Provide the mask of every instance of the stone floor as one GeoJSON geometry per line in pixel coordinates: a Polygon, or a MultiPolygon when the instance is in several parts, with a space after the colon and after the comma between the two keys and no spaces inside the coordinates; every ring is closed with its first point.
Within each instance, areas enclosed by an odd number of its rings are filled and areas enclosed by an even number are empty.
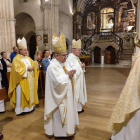
{"type": "Polygon", "coordinates": [[[103,64],[93,63],[90,65],[85,67],[102,67],[115,68],[130,68],[132,66],[128,65],[124,65],[114,64],[103,64]]]}
{"type": "MultiPolygon", "coordinates": [[[[79,117],[80,125],[76,127],[76,134],[73,140],[109,140],[112,133],[107,131],[107,125],[113,110],[122,90],[130,70],[130,68],[102,67],[87,67],[86,72],[86,80],[88,97],[88,101],[84,107],[85,112],[81,114],[79,114],[79,117]]],[[[44,109],[41,101],[40,104],[33,113],[27,114],[23,116],[16,116],[13,109],[9,106],[9,101],[5,102],[6,107],[6,111],[4,114],[0,114],[0,130],[4,135],[4,140],[48,140],[45,135],[44,132],[44,109]]],[[[54,140],[54,138],[51,139],[54,140]]]]}

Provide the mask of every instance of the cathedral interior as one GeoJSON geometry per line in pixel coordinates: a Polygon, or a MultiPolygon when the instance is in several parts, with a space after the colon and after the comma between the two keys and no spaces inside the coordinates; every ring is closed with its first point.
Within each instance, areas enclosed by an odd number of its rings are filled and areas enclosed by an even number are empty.
{"type": "Polygon", "coordinates": [[[58,34],[59,36],[62,31],[66,36],[66,40],[68,52],[68,54],[71,50],[71,39],[82,39],[82,51],[84,55],[86,51],[90,56],[90,60],[83,59],[83,61],[87,61],[87,65],[94,63],[101,63],[101,59],[105,64],[110,64],[131,65],[132,55],[134,51],[133,32],[136,31],[136,26],[137,0],[110,0],[112,1],[104,0],[68,0],[70,1],[61,0],[57,1],[53,0],[17,0],[7,1],[1,0],[1,7],[0,14],[1,18],[0,25],[0,36],[1,34],[0,43],[0,51],[6,51],[9,56],[13,46],[18,44],[16,42],[17,38],[25,37],[27,41],[28,45],[29,56],[33,59],[36,52],[36,46],[38,45],[40,53],[45,49],[49,49],[53,50],[52,45],[51,39],[54,33],[58,34]]]}
{"type": "MultiPolygon", "coordinates": [[[[85,111],[84,114],[80,114],[79,117],[80,125],[76,129],[76,135],[73,140],[110,140],[112,132],[107,131],[107,126],[113,110],[119,97],[131,68],[133,54],[138,51],[134,44],[134,36],[133,32],[137,32],[140,33],[139,26],[139,17],[138,10],[137,0],[0,0],[0,52],[4,51],[7,53],[7,57],[10,57],[13,47],[17,45],[17,39],[23,37],[27,40],[27,44],[29,55],[34,60],[38,45],[38,52],[41,53],[46,49],[53,51],[52,37],[55,32],[59,37],[61,33],[65,33],[68,55],[71,51],[72,47],[72,39],[76,40],[81,39],[82,43],[82,51],[79,59],[86,64],[86,81],[88,97],[88,102],[84,107],[85,111]]],[[[44,134],[44,130],[43,126],[44,120],[44,102],[42,98],[40,98],[40,104],[36,106],[36,111],[31,114],[19,117],[15,116],[13,109],[9,104],[9,100],[5,101],[6,110],[4,114],[0,114],[0,130],[4,135],[4,140],[50,140],[44,134]]]]}

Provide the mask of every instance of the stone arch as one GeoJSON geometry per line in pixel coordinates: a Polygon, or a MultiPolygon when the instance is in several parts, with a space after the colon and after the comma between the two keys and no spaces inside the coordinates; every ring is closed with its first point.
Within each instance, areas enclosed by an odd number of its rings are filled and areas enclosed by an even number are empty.
{"type": "Polygon", "coordinates": [[[97,46],[95,46],[92,53],[93,53],[94,63],[101,63],[101,48],[97,46]]]}
{"type": "Polygon", "coordinates": [[[25,13],[20,13],[15,17],[16,19],[16,27],[15,25],[16,31],[16,39],[20,38],[25,37],[27,41],[28,50],[31,58],[34,59],[34,56],[36,48],[36,43],[35,38],[36,34],[35,31],[36,33],[36,28],[34,20],[29,14],[25,13]]]}
{"type": "Polygon", "coordinates": [[[29,53],[30,53],[30,40],[32,36],[36,36],[36,33],[32,31],[28,32],[25,36],[27,43],[27,45],[29,53]]]}
{"type": "Polygon", "coordinates": [[[109,45],[105,50],[105,63],[108,64],[115,64],[116,55],[115,52],[115,48],[113,46],[109,45]]]}
{"type": "Polygon", "coordinates": [[[16,19],[16,27],[15,25],[16,31],[16,36],[17,36],[21,37],[26,35],[27,33],[31,31],[35,32],[36,30],[36,28],[34,20],[29,14],[25,13],[20,13],[15,17],[16,19]]]}
{"type": "Polygon", "coordinates": [[[15,19],[22,14],[24,14],[30,16],[34,22],[36,28],[37,24],[36,26],[36,20],[34,16],[26,11],[27,12],[21,12],[23,11],[16,13],[15,18],[15,19]]]}

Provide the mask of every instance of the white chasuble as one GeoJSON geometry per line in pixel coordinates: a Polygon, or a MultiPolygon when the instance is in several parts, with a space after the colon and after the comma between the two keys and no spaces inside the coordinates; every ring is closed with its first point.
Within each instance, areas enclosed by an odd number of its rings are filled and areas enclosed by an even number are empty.
{"type": "Polygon", "coordinates": [[[124,87],[120,95],[120,97],[115,107],[110,120],[108,128],[109,131],[113,131],[112,140],[140,140],[140,132],[139,134],[140,126],[140,64],[140,53],[137,53],[137,57],[131,70],[128,77],[124,87]]]}
{"type": "Polygon", "coordinates": [[[133,112],[128,120],[127,120],[123,123],[122,124],[121,130],[117,131],[114,131],[112,135],[111,140],[140,140],[140,132],[139,134],[140,126],[140,110],[136,110],[138,111],[133,112]]]}
{"type": "Polygon", "coordinates": [[[64,68],[65,64],[63,63],[61,63],[54,58],[50,63],[50,64],[47,69],[46,77],[45,92],[45,103],[44,118],[45,122],[44,126],[45,132],[47,135],[53,135],[56,137],[66,137],[70,135],[73,135],[75,131],[75,125],[77,124],[75,120],[78,120],[78,118],[75,118],[75,114],[78,112],[76,110],[75,112],[73,98],[74,98],[72,90],[71,80],[70,80],[68,75],[65,73],[64,68]]]}
{"type": "MultiPolygon", "coordinates": [[[[4,100],[0,100],[0,112],[4,112],[5,111],[4,100]]],[[[2,87],[1,83],[2,79],[1,72],[0,75],[0,90],[2,87]]],[[[1,66],[0,68],[2,71],[3,67],[1,61],[0,62],[1,66]]]]}
{"type": "MultiPolygon", "coordinates": [[[[22,60],[24,63],[26,67],[26,71],[23,76],[24,77],[29,77],[28,79],[29,89],[30,95],[30,99],[31,105],[34,101],[34,76],[33,78],[34,73],[33,72],[29,72],[28,73],[27,68],[31,67],[31,63],[30,62],[27,58],[23,56],[24,58],[22,60]]],[[[16,88],[16,105],[15,109],[16,115],[21,114],[23,112],[29,112],[33,110],[33,105],[31,108],[27,107],[22,107],[22,104],[21,97],[22,99],[21,94],[21,87],[19,83],[16,88]]]]}
{"type": "Polygon", "coordinates": [[[81,64],[80,66],[81,63],[78,57],[76,56],[72,53],[70,53],[66,61],[66,63],[72,68],[70,69],[75,69],[76,71],[76,75],[75,73],[73,77],[74,83],[74,87],[75,93],[77,97],[79,103],[78,106],[78,111],[81,111],[82,109],[82,105],[85,105],[85,102],[87,102],[87,95],[86,88],[85,77],[85,73],[84,75],[85,70],[81,68],[81,64]]]}

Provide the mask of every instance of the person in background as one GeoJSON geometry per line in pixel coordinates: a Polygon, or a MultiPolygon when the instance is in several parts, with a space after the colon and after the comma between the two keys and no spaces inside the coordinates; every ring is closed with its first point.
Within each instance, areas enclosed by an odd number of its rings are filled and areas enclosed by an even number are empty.
{"type": "Polygon", "coordinates": [[[43,55],[44,50],[40,55],[40,60],[42,63],[43,55]]]}
{"type": "Polygon", "coordinates": [[[46,73],[47,67],[49,66],[51,59],[50,57],[49,59],[50,53],[50,51],[46,50],[44,50],[43,53],[43,57],[42,61],[43,67],[44,72],[46,73]]]}
{"type": "Polygon", "coordinates": [[[11,60],[12,63],[14,57],[15,57],[18,52],[18,49],[15,45],[13,48],[13,51],[10,56],[11,60]]]}
{"type": "MultiPolygon", "coordinates": [[[[0,113],[4,113],[5,111],[4,100],[0,100],[0,113]]],[[[2,77],[0,72],[0,74],[0,90],[2,87],[1,83],[2,77]]],[[[1,65],[1,60],[0,63],[0,70],[4,69],[3,68],[2,63],[1,65]]]]}
{"type": "Polygon", "coordinates": [[[50,54],[52,60],[54,56],[54,51],[53,53],[50,49],[50,54]]]}
{"type": "Polygon", "coordinates": [[[72,44],[72,53],[70,53],[66,61],[66,63],[72,68],[70,69],[74,69],[76,70],[76,74],[75,72],[73,79],[74,79],[75,95],[76,93],[78,100],[78,105],[77,107],[78,113],[84,112],[83,108],[82,110],[82,105],[86,105],[85,104],[87,101],[87,93],[86,89],[85,74],[85,64],[80,61],[79,57],[81,53],[81,42],[80,38],[77,42],[75,39],[73,39],[72,44]]]}
{"type": "Polygon", "coordinates": [[[7,55],[6,52],[2,51],[4,52],[1,52],[1,56],[2,56],[1,62],[3,67],[2,71],[1,69],[0,71],[2,75],[2,85],[6,87],[6,89],[8,89],[8,85],[7,74],[6,76],[7,71],[10,72],[11,70],[11,63],[9,59],[7,59],[7,55]]]}

